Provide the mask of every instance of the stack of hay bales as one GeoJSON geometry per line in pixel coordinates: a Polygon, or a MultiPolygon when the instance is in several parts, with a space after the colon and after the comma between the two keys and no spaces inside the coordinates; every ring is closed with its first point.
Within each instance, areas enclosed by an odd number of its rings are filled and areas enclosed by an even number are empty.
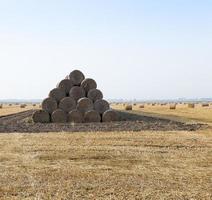
{"type": "Polygon", "coordinates": [[[118,119],[117,113],[111,109],[109,103],[103,99],[103,95],[101,91],[97,89],[97,85],[96,81],[90,78],[86,78],[82,72],[78,70],[74,70],[64,79],[57,84],[56,88],[52,89],[49,93],[48,98],[44,99],[41,106],[43,108],[34,112],[33,117],[33,121],[36,123],[47,123],[51,122],[56,123],[62,123],[71,122],[75,123],[92,122],[108,122],[117,121],[118,119]]]}

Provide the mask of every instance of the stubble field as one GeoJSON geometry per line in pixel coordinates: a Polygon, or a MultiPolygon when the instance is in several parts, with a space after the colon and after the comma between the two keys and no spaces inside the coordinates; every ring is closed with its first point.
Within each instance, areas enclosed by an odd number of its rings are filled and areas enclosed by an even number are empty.
{"type": "MultiPolygon", "coordinates": [[[[176,120],[185,121],[188,123],[208,123],[209,127],[194,131],[167,131],[147,130],[135,131],[79,132],[37,133],[4,133],[0,134],[0,199],[160,199],[211,199],[212,156],[212,129],[209,124],[212,122],[212,109],[199,106],[194,109],[188,109],[185,105],[181,105],[175,110],[169,110],[168,106],[153,106],[149,105],[141,110],[137,104],[131,112],[138,112],[144,115],[148,115],[176,120]]],[[[0,115],[10,114],[24,109],[9,107],[2,112],[0,108],[0,115]]],[[[119,105],[113,105],[118,109],[124,109],[119,105]]]]}

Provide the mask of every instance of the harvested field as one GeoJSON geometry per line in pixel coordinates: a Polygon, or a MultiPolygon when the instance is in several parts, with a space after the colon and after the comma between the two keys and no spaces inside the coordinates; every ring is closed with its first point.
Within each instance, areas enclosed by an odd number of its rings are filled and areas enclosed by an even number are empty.
{"type": "Polygon", "coordinates": [[[211,151],[212,147],[211,132],[206,130],[191,133],[184,131],[166,131],[168,132],[154,131],[124,132],[69,133],[51,133],[29,134],[18,133],[14,134],[0,134],[0,199],[8,199],[12,200],[19,199],[93,199],[164,199],[172,199],[181,200],[185,199],[208,200],[212,198],[211,193],[211,181],[212,165],[211,151]]]}

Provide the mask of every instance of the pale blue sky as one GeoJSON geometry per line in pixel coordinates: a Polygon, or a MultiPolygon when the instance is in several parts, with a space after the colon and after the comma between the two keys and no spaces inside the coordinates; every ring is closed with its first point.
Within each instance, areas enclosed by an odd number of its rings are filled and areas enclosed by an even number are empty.
{"type": "Polygon", "coordinates": [[[96,79],[99,88],[103,91],[105,98],[142,99],[193,98],[212,97],[212,0],[206,0],[76,0],[0,0],[0,99],[13,98],[22,98],[29,99],[46,97],[50,89],[54,88],[57,82],[75,68],[82,70],[86,76],[96,79]]]}

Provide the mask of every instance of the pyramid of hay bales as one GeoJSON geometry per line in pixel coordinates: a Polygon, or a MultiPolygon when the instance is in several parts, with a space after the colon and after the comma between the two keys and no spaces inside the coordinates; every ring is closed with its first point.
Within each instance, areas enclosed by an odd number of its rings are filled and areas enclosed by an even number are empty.
{"type": "Polygon", "coordinates": [[[48,98],[44,99],[42,103],[42,109],[34,112],[33,117],[33,121],[36,123],[65,123],[72,122],[76,123],[91,122],[109,122],[117,120],[117,114],[114,110],[110,109],[110,105],[107,101],[103,99],[103,94],[97,87],[96,81],[90,78],[86,78],[82,72],[78,70],[74,70],[64,79],[59,82],[56,87],[49,92],[48,98]]]}

